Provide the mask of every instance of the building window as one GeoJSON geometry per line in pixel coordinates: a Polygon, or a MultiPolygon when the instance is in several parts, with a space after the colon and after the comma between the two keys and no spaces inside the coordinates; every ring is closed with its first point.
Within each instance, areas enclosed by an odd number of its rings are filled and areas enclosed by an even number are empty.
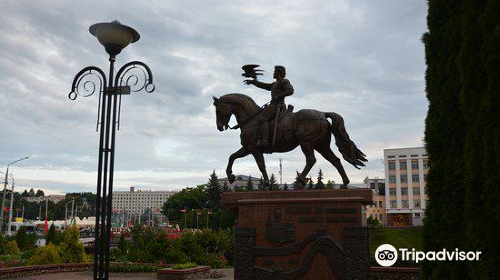
{"type": "Polygon", "coordinates": [[[401,188],[401,195],[403,196],[404,195],[408,195],[408,188],[401,188]]]}
{"type": "Polygon", "coordinates": [[[406,158],[406,155],[399,155],[399,158],[406,158]]]}
{"type": "Polygon", "coordinates": [[[392,195],[396,195],[396,188],[390,188],[389,190],[389,194],[392,195]]]}
{"type": "Polygon", "coordinates": [[[407,170],[407,162],[405,161],[401,161],[400,164],[400,170],[407,170]]]}
{"type": "Polygon", "coordinates": [[[420,217],[421,216],[420,213],[415,213],[415,217],[420,217]]]}
{"type": "Polygon", "coordinates": [[[370,184],[370,188],[373,189],[375,189],[375,182],[371,182],[370,184]]]}
{"type": "Polygon", "coordinates": [[[413,195],[420,195],[420,188],[413,188],[413,195]]]}
{"type": "Polygon", "coordinates": [[[393,161],[389,161],[388,164],[388,169],[391,170],[395,170],[395,162],[393,161]]]}
{"type": "Polygon", "coordinates": [[[424,174],[424,182],[427,182],[427,174],[424,174]]]}
{"type": "Polygon", "coordinates": [[[400,175],[400,179],[401,183],[407,183],[408,181],[407,175],[400,175]]]}
{"type": "Polygon", "coordinates": [[[424,161],[423,162],[423,169],[428,169],[428,161],[426,160],[424,161]]]}
{"type": "Polygon", "coordinates": [[[417,174],[413,174],[412,177],[412,182],[419,182],[419,175],[417,174]]]}
{"type": "Polygon", "coordinates": [[[392,175],[389,175],[389,183],[396,183],[396,176],[392,175]]]}
{"type": "Polygon", "coordinates": [[[409,208],[408,201],[409,200],[401,200],[402,206],[402,208],[409,208]]]}
{"type": "Polygon", "coordinates": [[[380,215],[380,221],[382,222],[383,221],[383,217],[381,213],[380,215]]]}
{"type": "Polygon", "coordinates": [[[391,208],[397,208],[397,201],[396,200],[392,200],[390,201],[391,205],[391,208]]]}
{"type": "Polygon", "coordinates": [[[418,161],[413,161],[411,162],[412,170],[418,170],[419,168],[419,166],[418,161]]]}
{"type": "Polygon", "coordinates": [[[421,205],[420,200],[414,200],[413,202],[414,208],[421,208],[421,205]]]}
{"type": "Polygon", "coordinates": [[[379,201],[379,208],[382,208],[383,207],[382,202],[383,201],[379,201]]]}

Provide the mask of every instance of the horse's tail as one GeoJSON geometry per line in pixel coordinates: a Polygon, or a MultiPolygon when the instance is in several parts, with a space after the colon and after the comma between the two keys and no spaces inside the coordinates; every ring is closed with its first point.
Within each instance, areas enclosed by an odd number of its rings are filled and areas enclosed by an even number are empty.
{"type": "Polygon", "coordinates": [[[332,123],[332,127],[331,131],[335,138],[336,144],[344,159],[358,169],[361,166],[365,166],[364,162],[367,162],[366,155],[357,148],[355,144],[350,138],[345,128],[343,118],[339,114],[332,112],[326,112],[325,115],[326,117],[331,119],[332,123]]]}

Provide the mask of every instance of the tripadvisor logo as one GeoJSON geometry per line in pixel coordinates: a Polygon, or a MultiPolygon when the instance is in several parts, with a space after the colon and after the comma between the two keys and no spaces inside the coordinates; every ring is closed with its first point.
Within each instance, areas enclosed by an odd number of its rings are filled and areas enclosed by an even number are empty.
{"type": "MultiPolygon", "coordinates": [[[[431,251],[427,252],[417,251],[414,249],[400,248],[399,251],[400,259],[403,261],[413,261],[417,263],[424,260],[433,261],[476,261],[480,260],[481,251],[471,252],[460,251],[457,249],[450,251],[444,249],[440,251],[431,251]]],[[[383,244],[378,247],[375,253],[375,258],[378,264],[385,267],[391,266],[395,264],[398,259],[398,250],[393,246],[389,244],[383,244]]]]}

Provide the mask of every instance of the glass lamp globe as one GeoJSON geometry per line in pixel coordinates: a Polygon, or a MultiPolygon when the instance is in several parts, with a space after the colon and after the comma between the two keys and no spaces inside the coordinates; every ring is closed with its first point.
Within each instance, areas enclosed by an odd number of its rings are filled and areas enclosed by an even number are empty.
{"type": "Polygon", "coordinates": [[[104,46],[107,53],[111,56],[115,56],[121,52],[121,50],[131,43],[138,41],[140,37],[139,33],[134,29],[128,26],[120,24],[117,20],[107,23],[98,23],[94,24],[89,28],[89,32],[97,38],[100,43],[104,46]]]}

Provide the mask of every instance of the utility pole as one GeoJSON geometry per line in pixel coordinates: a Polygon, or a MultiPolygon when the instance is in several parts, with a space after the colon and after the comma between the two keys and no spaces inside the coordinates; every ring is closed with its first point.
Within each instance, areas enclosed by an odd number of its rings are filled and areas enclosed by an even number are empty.
{"type": "Polygon", "coordinates": [[[8,225],[8,230],[7,228],[8,235],[11,235],[11,228],[12,214],[13,210],[14,192],[14,178],[11,174],[10,176],[12,180],[12,188],[10,204],[9,214],[8,225]]]}
{"type": "Polygon", "coordinates": [[[283,175],[282,166],[282,160],[284,159],[280,158],[279,157],[279,162],[280,172],[279,170],[280,178],[280,185],[282,185],[282,179],[283,175]]]}
{"type": "Polygon", "coordinates": [[[6,170],[4,183],[3,198],[2,203],[0,211],[0,232],[2,232],[3,228],[4,211],[6,195],[6,190],[8,182],[9,167],[13,164],[18,162],[29,158],[30,157],[26,157],[19,159],[8,164],[7,166],[7,170],[6,170]]]}

